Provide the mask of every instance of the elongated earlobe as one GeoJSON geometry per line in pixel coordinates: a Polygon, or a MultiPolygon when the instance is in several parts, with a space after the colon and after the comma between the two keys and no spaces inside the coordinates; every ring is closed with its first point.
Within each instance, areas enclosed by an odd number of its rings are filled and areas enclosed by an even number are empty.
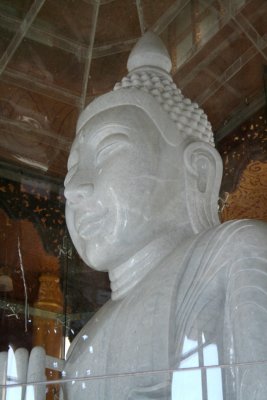
{"type": "Polygon", "coordinates": [[[185,171],[186,195],[188,213],[194,232],[198,233],[212,226],[219,224],[218,211],[217,205],[222,174],[222,163],[219,153],[213,147],[206,143],[202,142],[192,142],[185,149],[184,155],[185,171]]]}

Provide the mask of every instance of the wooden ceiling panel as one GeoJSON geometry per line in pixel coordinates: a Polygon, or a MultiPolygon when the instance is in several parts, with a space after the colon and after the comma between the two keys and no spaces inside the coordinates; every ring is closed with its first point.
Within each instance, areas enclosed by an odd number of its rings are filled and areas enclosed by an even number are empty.
{"type": "Polygon", "coordinates": [[[259,92],[264,91],[263,83],[264,63],[263,57],[259,53],[248,62],[244,65],[237,74],[233,76],[233,78],[228,81],[228,84],[238,92],[243,100],[244,101],[249,102],[250,97],[253,97],[254,94],[259,92]]]}
{"type": "MultiPolygon", "coordinates": [[[[51,173],[53,176],[53,169],[51,172],[51,164],[57,159],[62,151],[54,141],[50,140],[50,143],[41,142],[34,134],[28,132],[21,135],[18,133],[16,136],[10,132],[1,132],[0,151],[1,159],[22,166],[33,168],[43,174],[51,173]]],[[[65,170],[65,165],[61,166],[59,173],[62,174],[62,170],[65,170]]]]}
{"type": "Polygon", "coordinates": [[[226,50],[233,40],[236,40],[236,33],[234,29],[231,25],[227,24],[217,33],[216,33],[206,45],[199,48],[196,47],[195,51],[186,63],[180,67],[175,73],[175,79],[178,79],[178,81],[182,82],[182,87],[184,86],[183,81],[189,81],[190,75],[198,73],[202,69],[208,66],[215,59],[222,53],[226,50]]]}
{"type": "Polygon", "coordinates": [[[256,20],[260,17],[264,17],[266,15],[267,11],[267,4],[265,0],[252,0],[254,1],[249,1],[242,7],[240,11],[245,17],[254,22],[256,20]]]}
{"type": "Polygon", "coordinates": [[[1,158],[12,163],[18,164],[30,167],[35,169],[42,173],[60,176],[66,173],[66,162],[71,143],[75,135],[75,131],[76,123],[79,112],[77,108],[71,106],[30,91],[0,82],[0,150],[1,158]]]}
{"type": "Polygon", "coordinates": [[[90,78],[87,95],[90,97],[94,97],[102,94],[112,90],[115,84],[116,83],[121,80],[121,78],[127,74],[127,60],[130,52],[123,52],[125,53],[114,54],[109,56],[98,58],[92,60],[90,78]]]}
{"type": "Polygon", "coordinates": [[[242,33],[231,40],[229,40],[227,45],[220,54],[209,63],[208,68],[215,74],[219,77],[227,71],[227,69],[232,67],[232,66],[238,59],[238,58],[243,56],[252,46],[249,40],[242,33]]]}
{"type": "Polygon", "coordinates": [[[29,80],[31,76],[35,79],[41,82],[49,88],[50,86],[55,88],[59,87],[63,90],[69,91],[75,94],[81,95],[85,64],[85,60],[78,59],[76,55],[68,53],[58,48],[47,46],[29,39],[24,39],[8,65],[10,69],[18,73],[26,74],[29,80]]]}
{"type": "Polygon", "coordinates": [[[35,0],[11,0],[13,1],[7,0],[1,0],[0,5],[0,10],[3,11],[9,15],[21,19],[23,19],[33,4],[35,0]]]}
{"type": "Polygon", "coordinates": [[[73,0],[46,0],[37,17],[34,24],[48,31],[85,45],[89,45],[91,36],[93,12],[93,2],[85,1],[73,2],[73,0]]]}
{"type": "Polygon", "coordinates": [[[63,184],[64,178],[67,172],[67,162],[69,154],[69,151],[57,150],[56,152],[53,147],[50,147],[46,153],[44,151],[40,154],[34,154],[34,158],[29,158],[27,153],[25,157],[22,150],[19,155],[14,153],[14,150],[11,151],[0,145],[0,159],[8,165],[14,166],[21,169],[28,169],[35,171],[41,178],[46,176],[52,178],[54,177],[60,179],[62,186],[63,184]],[[51,155],[47,161],[47,153],[51,155]]]}
{"type": "Polygon", "coordinates": [[[70,148],[67,150],[60,150],[57,154],[57,156],[52,159],[50,163],[48,171],[47,170],[46,175],[60,178],[62,182],[62,186],[65,177],[67,173],[67,163],[69,155],[70,148]]]}
{"type": "Polygon", "coordinates": [[[224,87],[220,87],[202,106],[207,114],[209,119],[212,123],[213,131],[217,132],[216,131],[220,126],[224,124],[227,119],[227,116],[231,113],[233,109],[235,109],[239,101],[234,94],[224,89],[224,87]]]}
{"type": "Polygon", "coordinates": [[[26,90],[22,88],[0,81],[0,119],[4,119],[10,122],[8,128],[12,127],[12,123],[19,127],[21,123],[21,128],[39,130],[39,135],[44,137],[52,137],[53,140],[59,139],[64,143],[69,144],[71,140],[73,140],[77,118],[80,111],[75,107],[62,102],[57,101],[32,91],[26,90]]]}
{"type": "Polygon", "coordinates": [[[124,41],[132,39],[137,39],[141,34],[139,19],[135,2],[131,0],[113,0],[113,1],[100,5],[95,38],[95,46],[105,45],[113,42],[124,41]]]}
{"type": "Polygon", "coordinates": [[[267,3],[266,3],[264,9],[263,6],[253,18],[250,16],[247,17],[247,20],[251,22],[251,24],[257,33],[261,36],[267,35],[266,34],[266,26],[267,8],[267,3]]]}
{"type": "MultiPolygon", "coordinates": [[[[200,72],[191,80],[184,86],[183,87],[182,91],[185,96],[189,97],[193,100],[194,100],[210,86],[214,79],[206,70],[200,70],[200,72]]],[[[178,87],[180,87],[180,83],[178,79],[178,75],[177,73],[174,80],[178,87]]]]}
{"type": "MultiPolygon", "coordinates": [[[[203,1],[145,0],[103,0],[99,2],[88,0],[46,0],[32,23],[20,32],[20,25],[30,9],[35,3],[31,1],[11,1],[3,0],[0,5],[0,33],[2,33],[2,51],[9,49],[2,59],[3,70],[6,56],[9,61],[1,77],[0,98],[3,106],[1,126],[6,133],[23,121],[24,127],[34,131],[32,124],[40,127],[40,134],[36,133],[40,146],[43,139],[46,154],[48,138],[59,134],[63,141],[55,142],[60,152],[60,159],[65,159],[66,150],[75,133],[75,124],[79,111],[95,97],[108,91],[127,73],[126,68],[128,54],[136,41],[146,29],[152,29],[160,35],[167,45],[174,63],[174,80],[187,96],[193,99],[209,111],[209,118],[216,130],[224,129],[224,123],[235,114],[239,116],[245,114],[244,97],[253,95],[255,99],[263,94],[263,82],[260,88],[259,68],[260,64],[256,61],[260,46],[264,46],[266,28],[264,22],[267,13],[265,0],[243,0],[230,10],[217,2],[208,0],[203,1]],[[191,45],[182,64],[177,71],[179,40],[187,35],[191,37],[191,45]],[[254,40],[250,38],[251,26],[255,31],[254,40]],[[3,128],[3,119],[7,114],[7,126],[3,128]],[[10,85],[10,94],[2,85],[10,85]],[[250,69],[250,63],[257,62],[255,67],[250,69]],[[12,44],[12,37],[17,37],[17,42],[12,44]],[[12,89],[17,86],[17,92],[12,89]]],[[[49,167],[59,171],[60,165],[51,153],[49,167]]],[[[262,48],[262,53],[267,56],[267,49],[262,48]]],[[[18,125],[19,135],[24,128],[18,125]]]]}
{"type": "Polygon", "coordinates": [[[3,53],[4,53],[8,46],[14,35],[14,32],[11,31],[3,27],[0,27],[0,57],[1,57],[3,53]]]}
{"type": "Polygon", "coordinates": [[[145,28],[147,28],[151,27],[156,24],[156,23],[168,10],[177,1],[173,0],[142,0],[141,3],[142,10],[144,18],[144,24],[145,28]]]}

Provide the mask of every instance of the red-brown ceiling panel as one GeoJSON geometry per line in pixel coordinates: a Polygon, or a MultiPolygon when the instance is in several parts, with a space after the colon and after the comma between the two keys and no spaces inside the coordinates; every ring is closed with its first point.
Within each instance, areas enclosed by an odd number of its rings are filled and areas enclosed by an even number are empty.
{"type": "Polygon", "coordinates": [[[34,128],[37,130],[45,132],[53,138],[55,139],[64,137],[65,142],[68,143],[73,139],[75,130],[76,122],[79,112],[77,108],[41,95],[31,91],[20,88],[4,82],[0,80],[0,118],[12,121],[18,124],[23,124],[27,128],[34,128]]]}
{"type": "Polygon", "coordinates": [[[205,46],[198,48],[196,47],[195,51],[192,56],[184,65],[179,68],[175,74],[175,78],[182,83],[190,75],[192,71],[198,70],[198,71],[210,64],[211,60],[216,59],[219,54],[223,53],[228,46],[231,41],[235,40],[236,35],[233,28],[227,23],[220,31],[214,35],[211,39],[205,46]]]}
{"type": "Polygon", "coordinates": [[[99,58],[93,59],[92,61],[90,74],[91,76],[88,87],[88,91],[87,95],[90,97],[97,96],[106,92],[112,90],[116,82],[120,81],[123,76],[127,74],[127,69],[126,67],[129,54],[130,53],[126,52],[99,58]]]}
{"type": "Polygon", "coordinates": [[[34,22],[34,26],[37,26],[43,29],[64,37],[81,44],[88,45],[90,44],[90,40],[92,25],[92,20],[94,9],[93,2],[85,1],[81,0],[77,1],[69,0],[46,0],[37,17],[34,22]]]}
{"type": "MultiPolygon", "coordinates": [[[[212,83],[214,79],[207,71],[203,70],[204,71],[200,71],[197,75],[188,85],[184,87],[182,91],[184,95],[190,98],[195,101],[199,96],[202,92],[203,94],[207,88],[209,88],[212,83]]],[[[177,86],[179,86],[179,82],[177,82],[177,86]]]]}
{"type": "MultiPolygon", "coordinates": [[[[14,31],[9,30],[4,27],[0,26],[0,55],[0,59],[7,48],[12,39],[14,35],[14,31]]],[[[1,26],[1,14],[0,16],[0,24],[1,26]]]]}
{"type": "Polygon", "coordinates": [[[237,74],[230,80],[228,82],[229,85],[239,92],[241,97],[242,97],[244,101],[246,97],[248,102],[251,95],[252,97],[254,93],[264,90],[263,83],[263,67],[264,61],[261,55],[259,53],[247,63],[239,71],[237,76],[237,74]]]}
{"type": "Polygon", "coordinates": [[[239,101],[235,95],[229,91],[227,91],[224,87],[220,87],[217,92],[207,100],[202,106],[209,118],[212,124],[213,130],[215,131],[227,120],[228,116],[232,111],[239,103],[239,101]]]}
{"type": "Polygon", "coordinates": [[[27,13],[30,9],[34,2],[34,0],[11,0],[13,1],[7,0],[1,0],[0,5],[0,12],[5,14],[11,16],[21,19],[23,19],[27,13]]]}
{"type": "Polygon", "coordinates": [[[262,35],[266,34],[266,28],[267,8],[267,4],[266,0],[255,0],[248,2],[248,4],[241,9],[241,12],[244,17],[253,24],[254,28],[257,30],[260,35],[262,35]]]}
{"type": "Polygon", "coordinates": [[[7,161],[21,165],[26,167],[35,168],[43,173],[50,173],[63,176],[66,170],[65,165],[70,146],[75,134],[75,128],[78,115],[78,109],[67,104],[62,103],[33,92],[28,91],[0,81],[0,150],[1,158],[7,161]]]}
{"type": "Polygon", "coordinates": [[[152,27],[156,22],[176,1],[172,0],[141,0],[141,4],[143,11],[144,17],[145,27],[148,28],[152,27]]]}
{"type": "Polygon", "coordinates": [[[36,80],[41,82],[46,85],[49,90],[49,86],[56,88],[58,87],[64,91],[69,91],[77,95],[81,94],[84,70],[84,60],[80,59],[75,55],[54,47],[49,47],[29,39],[24,39],[8,65],[8,68],[25,75],[29,78],[32,76],[36,80]]]}
{"type": "Polygon", "coordinates": [[[243,56],[252,46],[248,39],[241,33],[239,36],[233,37],[229,40],[227,45],[222,52],[212,59],[208,66],[209,70],[216,74],[220,77],[223,73],[235,63],[238,58],[243,56]]]}
{"type": "Polygon", "coordinates": [[[101,5],[99,9],[98,19],[95,40],[95,46],[99,46],[118,41],[123,41],[138,38],[141,34],[138,15],[135,1],[129,0],[115,0],[101,5]]]}

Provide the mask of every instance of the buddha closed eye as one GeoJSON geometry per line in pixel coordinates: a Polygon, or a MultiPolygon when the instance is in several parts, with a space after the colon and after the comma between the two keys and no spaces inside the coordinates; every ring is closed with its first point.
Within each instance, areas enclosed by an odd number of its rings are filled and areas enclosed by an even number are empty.
{"type": "Polygon", "coordinates": [[[125,145],[129,144],[129,139],[127,135],[118,133],[116,134],[111,134],[102,139],[96,147],[95,164],[96,166],[100,166],[107,158],[115,153],[125,147],[125,145]]]}

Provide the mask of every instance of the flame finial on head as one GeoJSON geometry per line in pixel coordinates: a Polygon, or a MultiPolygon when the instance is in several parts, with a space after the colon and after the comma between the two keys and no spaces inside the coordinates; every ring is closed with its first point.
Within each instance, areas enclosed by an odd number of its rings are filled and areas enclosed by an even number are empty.
{"type": "Polygon", "coordinates": [[[184,97],[180,90],[173,81],[170,72],[172,63],[166,48],[161,39],[151,32],[147,32],[137,43],[130,54],[127,65],[128,71],[128,75],[122,79],[122,81],[116,84],[114,88],[115,91],[130,88],[135,88],[150,94],[161,106],[168,114],[170,118],[176,125],[179,131],[185,136],[191,136],[206,142],[214,146],[214,141],[211,126],[204,111],[195,103],[192,103],[190,99],[184,97]]]}
{"type": "Polygon", "coordinates": [[[158,68],[164,71],[168,74],[170,73],[172,65],[170,57],[165,46],[158,36],[151,32],[147,32],[136,44],[132,50],[129,57],[127,64],[128,71],[131,72],[139,68],[143,69],[146,65],[149,68],[158,68]]]}

